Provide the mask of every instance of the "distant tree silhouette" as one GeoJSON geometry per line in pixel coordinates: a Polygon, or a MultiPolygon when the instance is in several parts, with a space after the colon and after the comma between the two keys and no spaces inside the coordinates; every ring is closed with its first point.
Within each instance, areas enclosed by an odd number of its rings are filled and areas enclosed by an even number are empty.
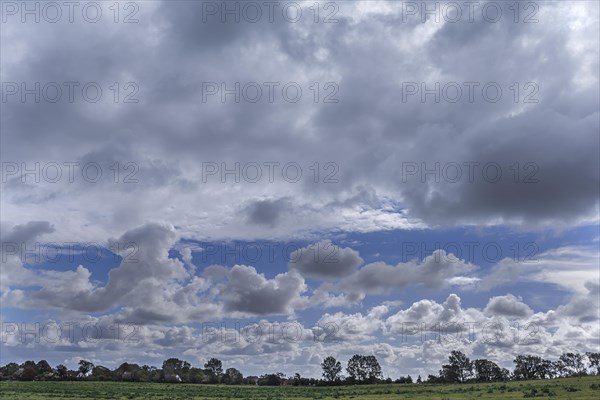
{"type": "Polygon", "coordinates": [[[38,373],[43,374],[52,372],[52,368],[46,360],[40,360],[36,365],[36,367],[38,371],[38,373]]]}
{"type": "Polygon", "coordinates": [[[218,376],[220,376],[223,372],[222,366],[222,362],[219,359],[215,358],[211,358],[204,364],[204,368],[209,370],[214,374],[218,376]]]}
{"type": "Polygon", "coordinates": [[[65,378],[67,375],[68,371],[67,367],[61,364],[60,364],[56,366],[57,373],[59,378],[65,378]]]}
{"type": "Polygon", "coordinates": [[[564,365],[566,369],[569,376],[579,376],[585,374],[585,366],[583,362],[583,356],[578,353],[565,353],[560,356],[560,360],[564,365]]]}
{"type": "Polygon", "coordinates": [[[241,384],[243,381],[243,377],[242,373],[235,368],[228,368],[225,372],[225,373],[223,377],[223,383],[228,384],[235,384],[233,385],[241,384]]]}
{"type": "Polygon", "coordinates": [[[539,379],[543,378],[545,374],[544,370],[545,366],[542,358],[538,356],[528,355],[519,355],[512,361],[516,364],[513,372],[515,379],[522,380],[526,380],[539,379]]]}
{"type": "Polygon", "coordinates": [[[479,382],[497,381],[501,381],[508,380],[510,372],[506,369],[499,367],[495,362],[484,359],[473,360],[473,366],[475,374],[475,380],[479,382]]]}
{"type": "Polygon", "coordinates": [[[352,380],[358,382],[363,383],[367,382],[374,383],[382,376],[381,368],[375,356],[366,356],[356,354],[348,361],[348,365],[346,369],[352,380]]]}
{"type": "MultiPolygon", "coordinates": [[[[376,357],[356,354],[348,360],[347,369],[349,378],[344,381],[340,379],[342,368],[341,363],[331,356],[325,358],[321,364],[324,379],[304,378],[298,373],[288,378],[281,372],[266,374],[244,378],[241,372],[232,366],[223,372],[223,364],[218,358],[211,358],[204,365],[204,369],[192,366],[186,361],[175,358],[170,358],[164,361],[161,368],[145,365],[141,367],[137,364],[123,363],[114,370],[98,365],[86,360],[79,360],[79,371],[71,371],[61,364],[52,369],[47,361],[26,361],[21,364],[9,363],[0,368],[0,380],[86,380],[150,382],[164,382],[168,383],[183,382],[199,384],[221,383],[228,385],[244,384],[274,386],[292,384],[296,386],[313,386],[337,384],[372,383],[392,383],[391,377],[383,380],[381,367],[376,357]]],[[[515,365],[513,374],[492,361],[484,359],[471,360],[460,351],[452,351],[448,358],[448,364],[443,365],[439,376],[429,374],[425,383],[431,384],[454,382],[484,382],[513,380],[546,379],[567,376],[581,376],[587,374],[589,369],[600,374],[600,353],[589,352],[584,355],[577,353],[564,353],[555,361],[545,359],[535,355],[517,355],[513,361],[515,365]]],[[[396,378],[396,383],[409,384],[413,382],[412,376],[396,378]]],[[[415,383],[424,383],[420,374],[415,383]]]]}
{"type": "Polygon", "coordinates": [[[342,369],[341,363],[331,356],[329,356],[321,363],[321,367],[323,371],[322,375],[327,381],[332,382],[339,380],[342,369]]]}
{"type": "Polygon", "coordinates": [[[439,372],[442,379],[448,382],[453,382],[460,383],[464,382],[469,378],[470,378],[473,372],[473,364],[465,354],[459,351],[452,351],[448,359],[449,364],[442,366],[442,370],[439,372]]]}
{"type": "Polygon", "coordinates": [[[81,374],[86,375],[94,368],[94,364],[91,362],[83,359],[79,361],[79,369],[78,369],[81,374]]]}

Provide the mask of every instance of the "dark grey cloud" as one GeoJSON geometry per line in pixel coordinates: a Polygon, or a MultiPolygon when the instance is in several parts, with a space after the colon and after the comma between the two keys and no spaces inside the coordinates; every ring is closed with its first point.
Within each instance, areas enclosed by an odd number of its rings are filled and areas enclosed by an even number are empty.
{"type": "Polygon", "coordinates": [[[42,235],[51,233],[55,231],[55,227],[47,221],[29,221],[28,223],[13,226],[9,231],[3,234],[2,242],[10,242],[20,244],[25,244],[31,242],[42,235]]]}
{"type": "MultiPolygon", "coordinates": [[[[265,17],[259,23],[221,23],[219,16],[204,19],[202,2],[142,3],[138,24],[24,24],[5,23],[5,40],[16,39],[6,51],[19,57],[3,58],[3,81],[97,81],[104,87],[104,99],[98,103],[3,103],[3,159],[73,161],[98,159],[109,163],[117,158],[139,162],[140,185],[45,187],[32,195],[25,195],[25,186],[14,188],[5,201],[32,203],[33,218],[42,220],[42,211],[71,201],[70,209],[86,204],[109,215],[101,229],[113,234],[150,220],[158,210],[192,235],[202,235],[198,227],[207,222],[213,236],[255,236],[261,233],[253,225],[277,228],[277,234],[292,235],[312,229],[372,230],[387,227],[405,228],[406,218],[435,227],[482,223],[507,224],[533,229],[548,226],[570,226],[588,223],[597,217],[599,175],[597,39],[596,5],[543,3],[535,24],[513,23],[511,10],[503,5],[504,18],[496,24],[484,20],[478,11],[474,22],[422,24],[417,17],[403,20],[400,3],[377,8],[342,1],[335,24],[316,24],[308,17],[294,24],[278,17],[270,24],[265,17]],[[295,161],[305,165],[304,179],[297,184],[249,184],[242,182],[243,192],[220,182],[213,185],[201,182],[202,162],[295,161]],[[202,83],[269,82],[298,82],[304,89],[302,101],[291,104],[280,99],[270,103],[202,101],[202,83]],[[480,82],[498,82],[505,91],[500,102],[468,101],[466,94],[458,103],[402,101],[402,82],[480,82]],[[401,179],[403,162],[433,163],[472,162],[501,164],[505,179],[495,184],[462,180],[455,183],[401,179]],[[112,103],[110,84],[131,81],[139,84],[139,104],[112,103]],[[314,161],[335,162],[339,168],[337,184],[315,184],[309,167],[314,161]],[[509,166],[531,162],[539,168],[537,185],[513,184],[509,166]],[[337,82],[337,104],[314,103],[310,84],[316,83],[337,82]],[[510,85],[522,85],[535,81],[539,87],[537,104],[514,103],[510,85]],[[370,209],[383,218],[392,218],[380,210],[387,199],[395,201],[402,212],[394,221],[374,224],[360,214],[370,209]],[[293,199],[293,209],[303,211],[302,219],[284,218],[292,207],[286,199],[293,199]],[[170,190],[187,199],[175,206],[164,193],[170,190]],[[128,199],[111,207],[104,197],[111,193],[128,199]],[[244,218],[234,218],[240,204],[247,204],[244,218]],[[580,21],[572,24],[558,24],[562,18],[580,21]],[[38,146],[23,146],[25,140],[38,146]]],[[[99,221],[89,210],[81,210],[82,224],[99,221]]]]}
{"type": "Polygon", "coordinates": [[[289,268],[299,271],[303,276],[307,276],[319,278],[340,278],[345,277],[353,273],[364,261],[360,256],[358,252],[348,247],[344,248],[334,245],[330,240],[325,240],[297,250],[290,254],[289,268]]]}
{"type": "Polygon", "coordinates": [[[452,278],[473,272],[477,267],[457,258],[451,254],[446,255],[445,250],[437,250],[431,255],[426,257],[419,263],[413,261],[392,266],[382,262],[369,263],[344,279],[339,283],[339,288],[352,293],[364,293],[375,294],[401,290],[410,285],[418,285],[428,289],[439,289],[450,285],[452,278]]]}
{"type": "Polygon", "coordinates": [[[247,213],[249,222],[253,224],[271,227],[276,226],[283,214],[293,212],[293,206],[290,199],[284,198],[280,199],[272,200],[258,200],[250,203],[245,209],[245,213],[247,213]]]}
{"type": "Polygon", "coordinates": [[[247,313],[257,315],[280,314],[289,314],[292,309],[292,303],[306,288],[302,277],[294,273],[287,273],[278,275],[272,280],[267,280],[262,274],[258,274],[255,268],[235,265],[230,271],[227,283],[222,292],[222,297],[224,301],[224,307],[225,311],[247,313]]]}

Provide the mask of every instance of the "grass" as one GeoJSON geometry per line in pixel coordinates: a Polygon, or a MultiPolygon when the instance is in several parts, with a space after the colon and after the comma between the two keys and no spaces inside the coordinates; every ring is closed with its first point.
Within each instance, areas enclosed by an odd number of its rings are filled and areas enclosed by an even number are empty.
{"type": "Polygon", "coordinates": [[[444,385],[405,385],[391,384],[333,387],[272,387],[205,385],[137,383],[102,382],[0,382],[0,398],[4,400],[39,400],[43,399],[64,400],[68,399],[131,400],[187,400],[238,399],[267,400],[362,399],[366,400],[409,399],[427,399],[444,400],[467,399],[550,399],[579,400],[600,398],[600,376],[548,380],[482,384],[444,385]]]}

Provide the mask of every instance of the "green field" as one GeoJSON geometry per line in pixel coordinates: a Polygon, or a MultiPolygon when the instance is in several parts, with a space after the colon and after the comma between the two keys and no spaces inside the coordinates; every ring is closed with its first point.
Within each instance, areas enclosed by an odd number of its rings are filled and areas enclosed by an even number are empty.
{"type": "Polygon", "coordinates": [[[435,399],[441,400],[462,399],[514,399],[533,398],[556,399],[600,399],[600,376],[559,379],[552,380],[481,384],[447,385],[407,385],[389,384],[335,387],[272,387],[172,384],[141,383],[96,382],[0,382],[0,398],[4,400],[15,399],[144,399],[169,399],[173,400],[206,399],[266,399],[279,400],[292,399],[298,400],[319,399],[435,399]]]}

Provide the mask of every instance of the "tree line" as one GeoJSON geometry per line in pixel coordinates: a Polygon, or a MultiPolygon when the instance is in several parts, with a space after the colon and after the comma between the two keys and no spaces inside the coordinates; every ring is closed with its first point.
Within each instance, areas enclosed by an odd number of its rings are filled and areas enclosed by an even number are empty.
{"type": "Polygon", "coordinates": [[[0,380],[80,380],[179,383],[278,386],[282,385],[311,386],[388,383],[454,383],[546,379],[594,374],[600,375],[600,352],[589,352],[584,355],[577,353],[564,353],[556,360],[552,361],[533,355],[518,355],[513,361],[515,365],[512,372],[487,359],[477,359],[472,361],[461,351],[452,351],[448,358],[448,363],[443,365],[438,375],[430,375],[424,380],[419,376],[414,382],[411,376],[401,376],[394,381],[390,378],[384,379],[381,367],[376,357],[372,355],[354,355],[349,359],[345,368],[347,375],[342,374],[343,370],[341,362],[328,355],[321,364],[322,372],[322,379],[306,378],[297,373],[293,376],[288,377],[279,372],[257,376],[245,376],[235,368],[223,369],[222,361],[216,358],[209,359],[202,368],[193,367],[189,362],[175,358],[170,358],[164,361],[161,368],[133,363],[124,363],[114,370],[85,360],[80,360],[78,370],[70,370],[62,364],[52,368],[45,359],[38,362],[28,361],[21,364],[10,363],[0,368],[0,380]]]}

